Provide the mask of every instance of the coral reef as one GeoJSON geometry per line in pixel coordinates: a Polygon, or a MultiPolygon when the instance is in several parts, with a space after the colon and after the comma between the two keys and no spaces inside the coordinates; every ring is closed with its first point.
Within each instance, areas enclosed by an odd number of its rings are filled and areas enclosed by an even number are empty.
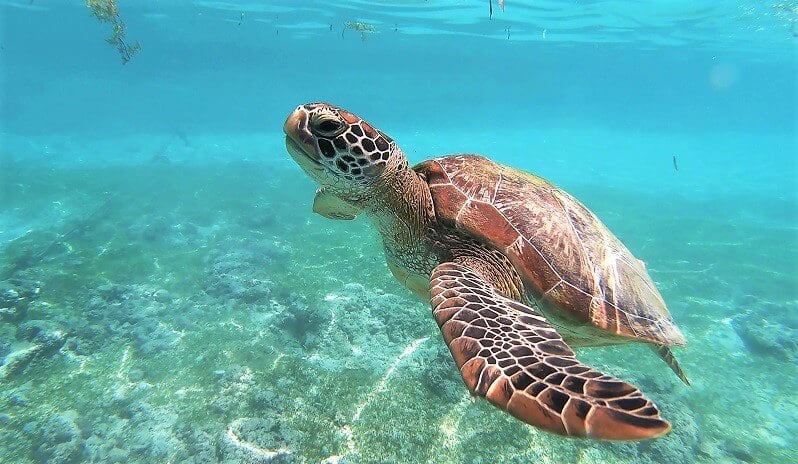
{"type": "Polygon", "coordinates": [[[771,356],[793,363],[798,359],[798,315],[795,311],[775,305],[766,305],[755,310],[744,313],[732,319],[732,324],[735,330],[751,351],[760,355],[771,356]]]}
{"type": "Polygon", "coordinates": [[[35,450],[34,457],[37,461],[55,464],[66,464],[79,462],[83,449],[83,443],[81,439],[81,430],[76,423],[79,415],[76,411],[72,410],[50,416],[39,424],[30,424],[34,437],[33,446],[35,450]]]}
{"type": "Polygon", "coordinates": [[[21,279],[0,280],[0,320],[15,322],[25,318],[30,302],[37,298],[40,292],[40,283],[38,282],[21,279]]]}
{"type": "Polygon", "coordinates": [[[271,261],[269,250],[258,247],[254,249],[246,248],[228,252],[216,251],[209,256],[209,265],[210,275],[205,285],[205,291],[210,295],[222,299],[239,301],[244,303],[261,304],[267,303],[271,297],[273,284],[268,280],[264,279],[262,273],[258,271],[268,265],[271,261]]]}
{"type": "Polygon", "coordinates": [[[190,305],[173,301],[166,290],[144,285],[129,285],[108,284],[98,287],[89,300],[86,309],[87,320],[80,327],[81,338],[90,344],[79,349],[80,354],[89,354],[91,349],[95,349],[97,343],[102,343],[114,338],[130,340],[138,350],[144,354],[167,351],[181,336],[180,332],[174,327],[160,319],[165,314],[173,312],[179,314],[183,311],[190,310],[190,305]]]}
{"type": "Polygon", "coordinates": [[[56,328],[56,324],[45,321],[27,321],[21,325],[17,331],[17,338],[26,342],[16,349],[7,353],[0,367],[0,381],[5,380],[24,371],[34,361],[46,359],[58,352],[65,343],[67,338],[64,332],[56,328]]]}
{"type": "Polygon", "coordinates": [[[231,422],[224,435],[220,439],[219,448],[223,464],[244,462],[261,463],[273,463],[278,464],[283,463],[296,462],[290,450],[280,439],[280,424],[275,414],[269,417],[249,418],[238,418],[231,422]]]}
{"type": "MultiPolygon", "coordinates": [[[[10,462],[231,464],[235,463],[520,462],[628,463],[788,462],[795,435],[795,400],[786,393],[795,358],[795,321],[788,303],[747,302],[746,313],[732,313],[733,304],[708,298],[676,299],[676,308],[695,307],[685,323],[692,344],[678,353],[695,386],[684,388],[644,346],[580,350],[579,357],[639,385],[655,399],[674,428],[665,438],[643,443],[599,443],[568,440],[530,428],[469,395],[426,304],[398,287],[385,266],[379,245],[358,221],[342,226],[297,214],[294,206],[271,200],[290,188],[280,167],[271,167],[275,182],[247,181],[252,166],[198,169],[181,185],[187,166],[153,165],[138,173],[127,168],[117,172],[119,201],[100,220],[59,242],[45,256],[0,281],[0,450],[0,459],[10,462]],[[209,179],[210,192],[190,201],[178,195],[198,179],[209,179]],[[242,202],[242,197],[270,205],[268,214],[242,202]],[[736,390],[759,393],[742,402],[736,390]]],[[[24,235],[2,249],[3,257],[20,249],[40,250],[72,228],[68,215],[62,223],[24,235]]],[[[683,285],[698,292],[730,291],[733,287],[695,273],[683,285]]],[[[93,196],[111,189],[95,183],[113,175],[92,175],[93,196]]],[[[56,192],[58,201],[68,202],[74,189],[56,192]]],[[[91,207],[74,211],[75,217],[89,217],[91,207]]]]}

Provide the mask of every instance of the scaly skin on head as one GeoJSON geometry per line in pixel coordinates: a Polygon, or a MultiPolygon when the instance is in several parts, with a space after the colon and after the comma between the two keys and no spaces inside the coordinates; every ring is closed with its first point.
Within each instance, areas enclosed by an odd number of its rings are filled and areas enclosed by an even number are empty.
{"type": "Polygon", "coordinates": [[[366,212],[375,223],[382,236],[387,248],[399,248],[416,247],[432,217],[432,204],[428,187],[416,172],[411,169],[404,154],[392,139],[357,116],[337,107],[324,103],[310,103],[297,107],[285,121],[286,145],[288,152],[306,173],[328,191],[348,203],[366,212]]]}

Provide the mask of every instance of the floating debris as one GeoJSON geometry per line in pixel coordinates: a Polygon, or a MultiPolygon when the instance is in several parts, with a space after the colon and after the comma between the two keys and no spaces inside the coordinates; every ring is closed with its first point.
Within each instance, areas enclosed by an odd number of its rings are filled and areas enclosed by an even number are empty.
{"type": "Polygon", "coordinates": [[[680,170],[678,168],[677,159],[676,155],[673,155],[672,159],[673,163],[673,166],[676,171],[680,170]]]}
{"type": "Polygon", "coordinates": [[[110,23],[112,27],[112,34],[105,41],[114,46],[115,46],[122,60],[122,64],[126,64],[132,57],[132,56],[140,51],[140,45],[137,41],[134,45],[129,45],[125,40],[125,27],[124,23],[119,17],[119,12],[116,0],[86,0],[86,5],[91,11],[95,18],[102,23],[110,23]]]}
{"type": "Polygon", "coordinates": [[[357,21],[348,21],[345,25],[344,31],[342,31],[342,38],[345,30],[350,29],[354,30],[360,33],[361,41],[365,41],[365,34],[378,32],[377,28],[373,25],[368,23],[357,21]]]}

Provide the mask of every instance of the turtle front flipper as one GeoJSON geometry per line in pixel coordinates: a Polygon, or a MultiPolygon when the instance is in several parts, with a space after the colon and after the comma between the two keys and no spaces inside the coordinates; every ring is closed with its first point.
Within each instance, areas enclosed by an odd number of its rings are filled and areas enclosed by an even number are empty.
{"type": "Polygon", "coordinates": [[[579,362],[554,328],[536,310],[501,295],[475,272],[460,264],[448,262],[436,267],[431,275],[430,296],[433,314],[468,388],[526,423],[558,434],[609,440],[637,440],[655,437],[670,431],[670,424],[661,418],[657,407],[634,386],[599,372],[579,362]]]}
{"type": "Polygon", "coordinates": [[[362,210],[346,202],[330,192],[326,188],[322,187],[317,190],[313,206],[313,211],[318,214],[330,219],[343,220],[353,220],[362,210]]]}

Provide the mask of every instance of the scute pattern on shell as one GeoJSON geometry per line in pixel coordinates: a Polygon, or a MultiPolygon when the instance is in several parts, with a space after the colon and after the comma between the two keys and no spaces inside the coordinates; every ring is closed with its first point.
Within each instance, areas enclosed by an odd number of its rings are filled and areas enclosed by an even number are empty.
{"type": "Polygon", "coordinates": [[[457,155],[427,161],[414,168],[426,177],[433,199],[437,218],[445,224],[462,231],[504,252],[511,260],[524,281],[526,297],[538,307],[558,309],[564,317],[590,324],[612,334],[667,345],[684,345],[684,338],[670,316],[663,300],[642,263],[581,203],[565,192],[541,178],[499,164],[477,155],[457,155]]]}

